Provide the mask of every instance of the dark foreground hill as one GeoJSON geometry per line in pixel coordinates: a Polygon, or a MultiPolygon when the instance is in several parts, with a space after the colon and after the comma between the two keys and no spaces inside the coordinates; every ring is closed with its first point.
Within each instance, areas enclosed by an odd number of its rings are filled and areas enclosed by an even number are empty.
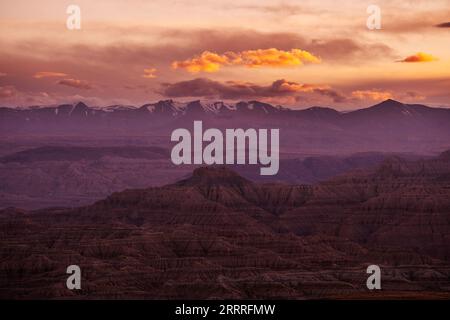
{"type": "Polygon", "coordinates": [[[394,158],[385,161],[375,169],[344,175],[315,186],[253,183],[228,169],[220,167],[205,167],[196,169],[191,177],[165,187],[130,190],[116,193],[92,205],[75,209],[48,209],[29,212],[12,208],[0,211],[0,298],[127,298],[174,299],[223,298],[244,299],[289,298],[450,298],[450,159],[448,152],[435,159],[412,162],[394,158]],[[382,272],[382,291],[370,292],[366,287],[366,267],[371,264],[380,265],[382,272]],[[66,266],[77,264],[82,268],[82,291],[66,290],[66,266]]]}

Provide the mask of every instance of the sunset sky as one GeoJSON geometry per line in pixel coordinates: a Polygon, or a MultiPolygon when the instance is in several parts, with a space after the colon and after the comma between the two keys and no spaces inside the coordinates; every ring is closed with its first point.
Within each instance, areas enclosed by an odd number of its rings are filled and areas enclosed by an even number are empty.
{"type": "Polygon", "coordinates": [[[450,0],[389,0],[367,1],[362,0],[324,1],[299,0],[293,1],[243,0],[236,1],[152,0],[81,0],[69,1],[47,0],[36,1],[17,0],[0,2],[0,106],[20,106],[38,104],[56,104],[79,101],[98,106],[117,104],[139,105],[168,98],[180,101],[201,99],[230,101],[255,100],[301,108],[315,105],[328,106],[341,110],[360,108],[391,98],[405,102],[450,107],[450,0]],[[366,26],[367,8],[371,3],[381,7],[382,30],[369,30],[366,26]],[[66,9],[71,3],[81,7],[81,30],[66,29],[66,9]]]}

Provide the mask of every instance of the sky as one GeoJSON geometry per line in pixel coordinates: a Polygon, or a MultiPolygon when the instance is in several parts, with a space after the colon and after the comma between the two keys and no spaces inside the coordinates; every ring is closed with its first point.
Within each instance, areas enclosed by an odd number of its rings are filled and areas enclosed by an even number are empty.
{"type": "Polygon", "coordinates": [[[408,103],[417,103],[450,108],[450,0],[343,0],[339,1],[285,0],[223,0],[196,1],[192,0],[72,0],[8,1],[0,0],[0,106],[51,105],[81,101],[94,106],[121,104],[138,106],[164,99],[181,101],[204,100],[240,101],[255,100],[297,108],[325,106],[341,110],[349,110],[369,106],[389,98],[408,103]],[[80,7],[81,29],[69,30],[66,24],[70,15],[66,12],[69,4],[80,7]],[[381,29],[369,29],[366,22],[373,12],[366,11],[373,3],[380,8],[381,29]]]}

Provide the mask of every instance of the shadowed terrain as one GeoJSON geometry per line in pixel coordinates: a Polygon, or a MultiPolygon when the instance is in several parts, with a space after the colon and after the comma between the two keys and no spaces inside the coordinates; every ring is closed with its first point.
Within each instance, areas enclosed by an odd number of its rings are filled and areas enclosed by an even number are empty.
{"type": "MultiPolygon", "coordinates": [[[[28,209],[35,209],[53,206],[77,206],[90,204],[107,196],[113,192],[131,188],[141,188],[172,183],[190,174],[196,165],[176,166],[171,163],[169,150],[161,147],[139,145],[106,147],[102,146],[57,145],[29,148],[0,157],[0,208],[12,206],[28,209]]],[[[298,184],[312,184],[355,169],[369,168],[396,154],[374,152],[370,153],[360,153],[347,156],[304,156],[303,158],[281,159],[279,173],[274,176],[260,176],[259,165],[246,166],[242,165],[231,166],[231,168],[252,181],[267,182],[278,182],[298,184]]],[[[412,154],[400,154],[410,159],[421,158],[412,154]]]]}
{"type": "Polygon", "coordinates": [[[278,298],[450,298],[450,153],[446,152],[433,159],[409,161],[397,157],[388,159],[373,168],[345,174],[316,185],[261,184],[252,182],[225,167],[204,167],[195,169],[190,177],[162,187],[131,189],[116,193],[92,205],[71,209],[45,209],[32,211],[10,208],[0,211],[0,298],[120,298],[181,299],[224,298],[247,299],[278,298]],[[82,291],[70,291],[65,288],[66,267],[72,264],[80,265],[83,274],[82,291]],[[382,269],[382,291],[369,292],[366,287],[366,266],[377,263],[382,269]]]}

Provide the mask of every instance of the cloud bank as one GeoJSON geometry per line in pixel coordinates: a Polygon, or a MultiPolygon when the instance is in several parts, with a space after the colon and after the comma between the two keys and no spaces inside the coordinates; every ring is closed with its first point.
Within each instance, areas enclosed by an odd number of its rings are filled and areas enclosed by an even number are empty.
{"type": "Polygon", "coordinates": [[[205,51],[200,55],[193,58],[182,61],[174,61],[171,68],[178,69],[184,69],[192,73],[202,72],[215,72],[224,66],[243,66],[251,68],[262,67],[277,67],[300,66],[306,63],[320,63],[321,59],[307,51],[299,49],[292,49],[288,51],[272,48],[268,49],[247,50],[240,52],[229,51],[221,55],[209,51],[205,51]]]}

